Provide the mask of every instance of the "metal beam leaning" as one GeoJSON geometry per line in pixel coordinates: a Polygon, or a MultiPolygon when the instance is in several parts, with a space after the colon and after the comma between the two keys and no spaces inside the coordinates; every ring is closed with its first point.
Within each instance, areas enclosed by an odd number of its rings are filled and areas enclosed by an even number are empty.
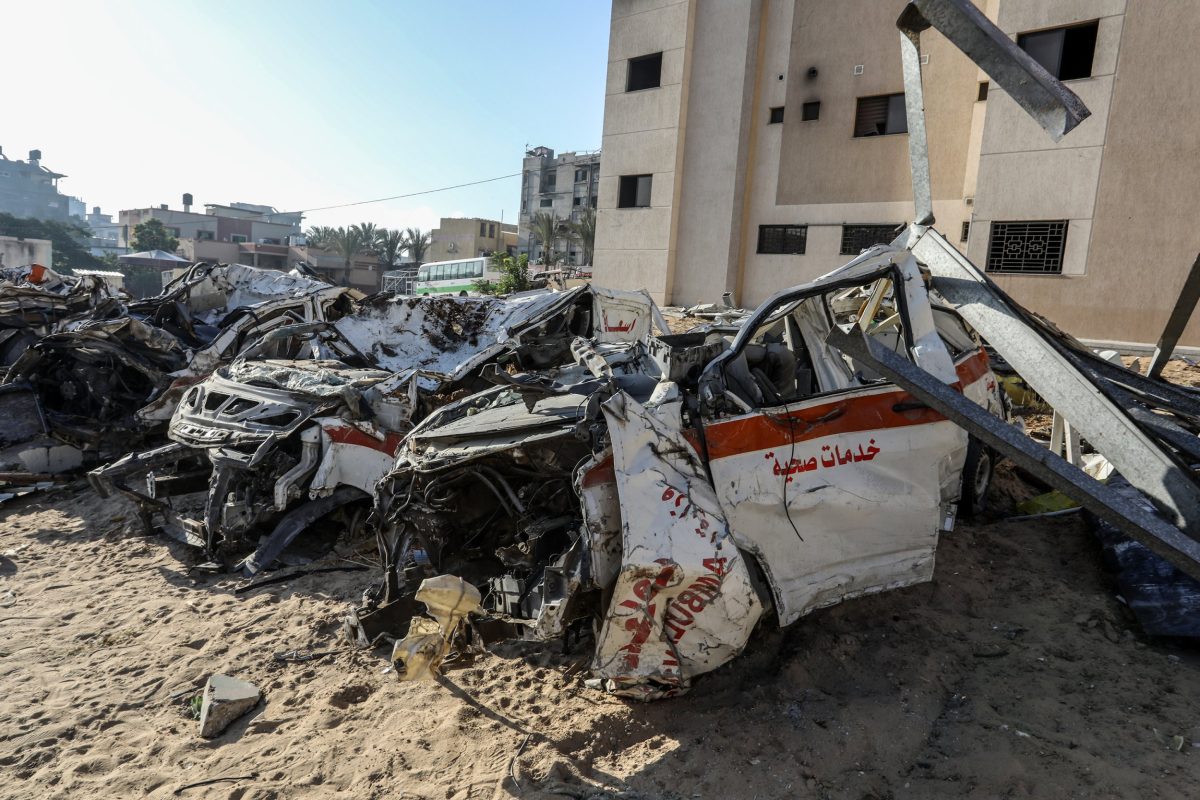
{"type": "MultiPolygon", "coordinates": [[[[989,20],[970,0],[911,0],[897,21],[897,26],[908,38],[931,26],[935,28],[985,72],[1057,141],[1089,116],[1090,112],[1080,98],[1049,73],[989,20]]],[[[907,55],[902,53],[906,68],[905,84],[908,91],[907,55]]]]}
{"type": "Polygon", "coordinates": [[[1036,329],[1025,322],[1011,300],[934,229],[925,229],[911,249],[915,257],[931,270],[934,287],[1056,411],[1060,413],[1136,487],[1144,492],[1157,506],[1170,512],[1173,523],[1194,537],[1200,535],[1200,489],[1180,463],[1142,431],[1117,404],[1111,401],[1086,373],[1082,372],[1036,329]]]}
{"type": "Polygon", "coordinates": [[[1148,378],[1158,378],[1166,364],[1170,359],[1177,344],[1200,298],[1200,255],[1198,255],[1191,268],[1154,351],[1147,372],[1148,378]]]}
{"type": "Polygon", "coordinates": [[[901,35],[901,50],[908,139],[915,214],[914,220],[916,225],[931,225],[934,221],[928,145],[926,130],[920,57],[920,32],[928,27],[928,23],[915,10],[910,4],[896,21],[901,35]]]}
{"type": "Polygon", "coordinates": [[[1200,543],[1145,509],[1122,498],[1119,494],[1037,443],[906,359],[858,333],[848,334],[835,325],[826,340],[827,344],[847,354],[881,374],[988,445],[1003,453],[1024,468],[1168,561],[1193,578],[1200,579],[1200,543]]]}

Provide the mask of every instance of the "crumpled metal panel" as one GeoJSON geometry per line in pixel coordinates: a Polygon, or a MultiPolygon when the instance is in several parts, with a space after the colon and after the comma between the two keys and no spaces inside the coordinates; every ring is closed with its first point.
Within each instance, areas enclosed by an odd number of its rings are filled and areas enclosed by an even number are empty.
{"type": "Polygon", "coordinates": [[[602,405],[611,436],[616,481],[622,512],[622,562],[596,648],[593,670],[612,692],[645,700],[678,694],[689,689],[691,677],[719,667],[740,653],[762,612],[747,566],[731,538],[726,520],[697,453],[683,436],[677,419],[665,419],[621,392],[602,405]]]}

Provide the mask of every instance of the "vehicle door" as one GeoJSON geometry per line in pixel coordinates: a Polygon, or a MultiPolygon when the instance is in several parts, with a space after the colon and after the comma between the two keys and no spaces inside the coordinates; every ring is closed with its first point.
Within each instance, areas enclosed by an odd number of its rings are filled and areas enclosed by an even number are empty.
{"type": "Polygon", "coordinates": [[[811,610],[859,595],[930,580],[938,535],[949,509],[942,501],[940,486],[961,471],[967,435],[952,423],[824,342],[833,324],[854,325],[949,383],[956,381],[953,363],[935,330],[925,287],[915,262],[907,252],[887,249],[871,258],[864,256],[820,281],[776,296],[754,313],[729,349],[707,367],[700,393],[706,404],[726,410],[705,414],[704,443],[714,485],[738,546],[756,557],[771,586],[781,624],[788,624],[811,610]]]}

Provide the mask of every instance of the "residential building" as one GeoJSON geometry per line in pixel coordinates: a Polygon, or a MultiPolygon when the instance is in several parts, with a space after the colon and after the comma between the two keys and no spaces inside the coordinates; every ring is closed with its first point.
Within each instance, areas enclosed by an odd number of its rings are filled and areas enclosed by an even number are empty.
{"type": "Polygon", "coordinates": [[[553,241],[554,258],[560,263],[579,266],[583,264],[582,248],[573,240],[565,226],[566,221],[579,221],[586,211],[596,208],[601,162],[600,151],[568,152],[556,156],[554,150],[546,147],[537,147],[527,151],[522,166],[522,183],[517,252],[528,253],[532,262],[546,262],[543,244],[531,230],[532,217],[539,212],[552,213],[561,223],[558,230],[562,234],[553,241]]]}
{"type": "MultiPolygon", "coordinates": [[[[616,287],[647,288],[658,301],[675,305],[717,300],[727,291],[742,305],[756,305],[778,289],[816,278],[891,234],[913,216],[897,20],[905,0],[749,0],[739,3],[703,3],[696,0],[613,0],[600,182],[594,279],[616,287]]],[[[1200,63],[1191,58],[1187,34],[1200,26],[1200,4],[1172,4],[1170,13],[1126,0],[1062,3],[978,0],[987,16],[1085,101],[1093,115],[1056,144],[963,54],[932,29],[921,36],[934,211],[938,228],[1019,301],[1083,339],[1124,342],[1154,342],[1200,245],[1200,228],[1191,223],[1200,165],[1195,155],[1196,94],[1200,92],[1200,63]]],[[[1190,326],[1182,342],[1200,346],[1200,321],[1190,326]]]]}
{"type": "Polygon", "coordinates": [[[426,263],[489,255],[494,252],[514,253],[517,246],[518,226],[494,220],[479,218],[441,218],[438,228],[431,231],[430,245],[425,258],[426,263]]]}
{"type": "Polygon", "coordinates": [[[17,217],[64,222],[69,220],[69,198],[58,191],[57,180],[67,176],[51,171],[41,165],[42,154],[40,150],[30,150],[26,161],[8,159],[0,147],[0,212],[17,217]]]}
{"type": "Polygon", "coordinates": [[[88,244],[91,255],[98,257],[102,257],[108,254],[121,255],[128,253],[130,249],[123,241],[123,226],[113,222],[111,214],[102,214],[99,206],[95,206],[90,213],[86,215],[82,222],[88,227],[92,234],[88,244]]]}
{"type": "Polygon", "coordinates": [[[130,244],[136,226],[151,219],[158,219],[176,238],[216,243],[287,246],[290,238],[301,236],[302,213],[279,213],[272,207],[240,203],[224,204],[206,204],[204,213],[192,211],[192,195],[184,193],[182,210],[170,209],[166,203],[157,207],[123,210],[119,214],[119,223],[122,227],[125,242],[130,244]]]}
{"type": "Polygon", "coordinates": [[[53,262],[53,243],[49,240],[28,238],[0,235],[0,267],[21,267],[33,264],[39,264],[49,267],[53,262]]]}

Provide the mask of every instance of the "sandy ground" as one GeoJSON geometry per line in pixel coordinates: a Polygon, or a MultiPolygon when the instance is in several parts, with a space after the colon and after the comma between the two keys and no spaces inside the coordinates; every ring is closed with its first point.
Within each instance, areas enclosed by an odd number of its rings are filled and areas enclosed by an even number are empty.
{"type": "Polygon", "coordinates": [[[16,798],[168,798],[184,784],[228,775],[247,778],[183,791],[184,798],[448,798],[539,797],[709,798],[1196,797],[1200,733],[1200,649],[1177,643],[1145,640],[1111,588],[1081,518],[965,525],[942,540],[934,582],[821,610],[783,632],[767,626],[735,663],[699,681],[689,696],[648,705],[630,704],[584,687],[576,670],[582,655],[507,646],[432,683],[404,684],[388,673],[381,652],[354,651],[338,639],[339,619],[367,581],[364,573],[318,575],[238,596],[232,579],[190,573],[191,554],[168,539],[130,534],[124,501],[99,501],[83,485],[7,503],[0,515],[0,796],[16,798]],[[194,689],[216,670],[254,681],[266,692],[264,701],[217,740],[203,741],[185,706],[194,689]],[[274,654],[299,649],[330,653],[308,663],[279,663],[274,654]]]}

